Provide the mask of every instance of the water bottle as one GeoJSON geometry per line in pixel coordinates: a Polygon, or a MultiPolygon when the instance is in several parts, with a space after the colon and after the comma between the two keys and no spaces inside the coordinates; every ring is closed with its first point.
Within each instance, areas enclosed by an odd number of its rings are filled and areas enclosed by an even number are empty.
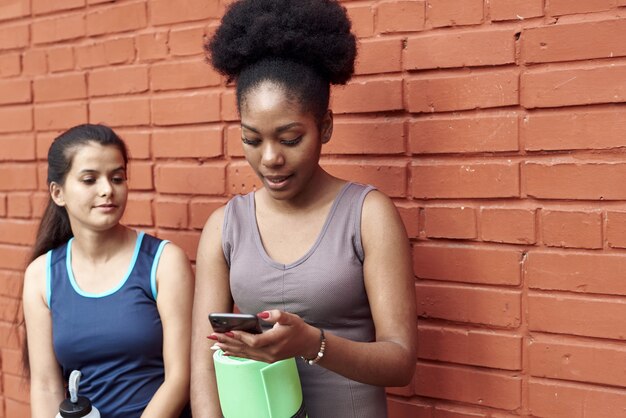
{"type": "Polygon", "coordinates": [[[68,385],[68,389],[71,397],[62,401],[59,407],[59,412],[55,418],[102,418],[96,407],[91,405],[91,401],[87,398],[82,396],[78,396],[78,390],[81,372],[75,369],[70,375],[68,385]]]}

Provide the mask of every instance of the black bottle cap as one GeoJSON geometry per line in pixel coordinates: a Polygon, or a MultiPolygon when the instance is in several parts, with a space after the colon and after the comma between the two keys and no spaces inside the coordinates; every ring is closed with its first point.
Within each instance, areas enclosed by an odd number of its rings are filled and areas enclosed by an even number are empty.
{"type": "Polygon", "coordinates": [[[87,398],[79,395],[76,403],[73,403],[68,399],[63,400],[59,407],[59,412],[62,418],[77,418],[84,417],[90,413],[92,409],[91,401],[87,398]]]}

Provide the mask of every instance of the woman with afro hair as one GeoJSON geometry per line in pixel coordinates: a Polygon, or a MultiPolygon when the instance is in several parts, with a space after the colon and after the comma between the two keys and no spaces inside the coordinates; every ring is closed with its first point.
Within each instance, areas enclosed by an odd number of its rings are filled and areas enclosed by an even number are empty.
{"type": "Polygon", "coordinates": [[[330,84],[345,84],[352,76],[357,47],[345,9],[335,0],[238,0],[231,4],[213,38],[206,45],[212,65],[236,84],[237,105],[241,119],[243,149],[247,160],[264,187],[244,196],[237,196],[210,216],[203,230],[198,251],[193,319],[191,396],[194,418],[221,417],[210,346],[215,345],[229,355],[268,362],[295,357],[302,385],[305,408],[310,418],[379,418],[387,416],[384,386],[404,386],[412,380],[416,361],[416,315],[414,281],[408,240],[403,224],[391,200],[373,187],[350,182],[330,175],[320,165],[321,146],[331,139],[334,118],[329,107],[330,84]],[[263,334],[255,335],[240,331],[215,333],[206,319],[209,312],[230,312],[235,304],[241,312],[256,314],[270,326],[263,334]]]}

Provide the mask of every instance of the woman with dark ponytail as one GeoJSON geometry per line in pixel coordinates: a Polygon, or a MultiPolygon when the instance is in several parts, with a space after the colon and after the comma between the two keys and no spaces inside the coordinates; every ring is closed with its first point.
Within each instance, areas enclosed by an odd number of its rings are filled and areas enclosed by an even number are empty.
{"type": "Polygon", "coordinates": [[[238,196],[212,214],[205,225],[198,250],[193,318],[191,400],[195,418],[219,417],[221,413],[213,367],[211,345],[228,355],[269,362],[296,357],[308,418],[382,418],[387,416],[384,386],[402,386],[410,383],[416,364],[416,316],[414,279],[408,239],[400,218],[391,200],[373,187],[349,182],[332,176],[320,166],[321,147],[331,139],[334,118],[329,107],[330,84],[345,84],[353,74],[356,44],[345,9],[336,0],[237,0],[230,5],[207,49],[214,67],[235,83],[245,157],[264,187],[244,196],[238,196]],[[259,336],[240,331],[215,333],[205,315],[211,312],[228,312],[236,305],[241,312],[254,313],[271,325],[259,336]]]}
{"type": "Polygon", "coordinates": [[[39,228],[31,262],[25,273],[23,300],[27,336],[31,386],[31,411],[34,418],[49,418],[56,415],[60,402],[65,398],[64,385],[73,369],[81,371],[80,394],[89,398],[105,418],[188,417],[189,343],[193,280],[188,260],[180,248],[139,231],[135,231],[120,224],[128,198],[127,173],[128,156],[125,144],[110,128],[100,125],[81,125],[68,130],[55,139],[48,152],[48,182],[50,197],[39,228]]]}

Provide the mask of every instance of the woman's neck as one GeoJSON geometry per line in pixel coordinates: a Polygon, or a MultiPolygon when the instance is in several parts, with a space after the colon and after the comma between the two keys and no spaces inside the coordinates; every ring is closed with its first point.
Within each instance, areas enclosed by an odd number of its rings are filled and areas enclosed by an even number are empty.
{"type": "Polygon", "coordinates": [[[81,230],[74,234],[73,250],[78,252],[80,256],[95,264],[103,263],[109,260],[121,250],[125,248],[128,242],[135,239],[136,232],[120,224],[116,226],[106,231],[81,230]]]}

